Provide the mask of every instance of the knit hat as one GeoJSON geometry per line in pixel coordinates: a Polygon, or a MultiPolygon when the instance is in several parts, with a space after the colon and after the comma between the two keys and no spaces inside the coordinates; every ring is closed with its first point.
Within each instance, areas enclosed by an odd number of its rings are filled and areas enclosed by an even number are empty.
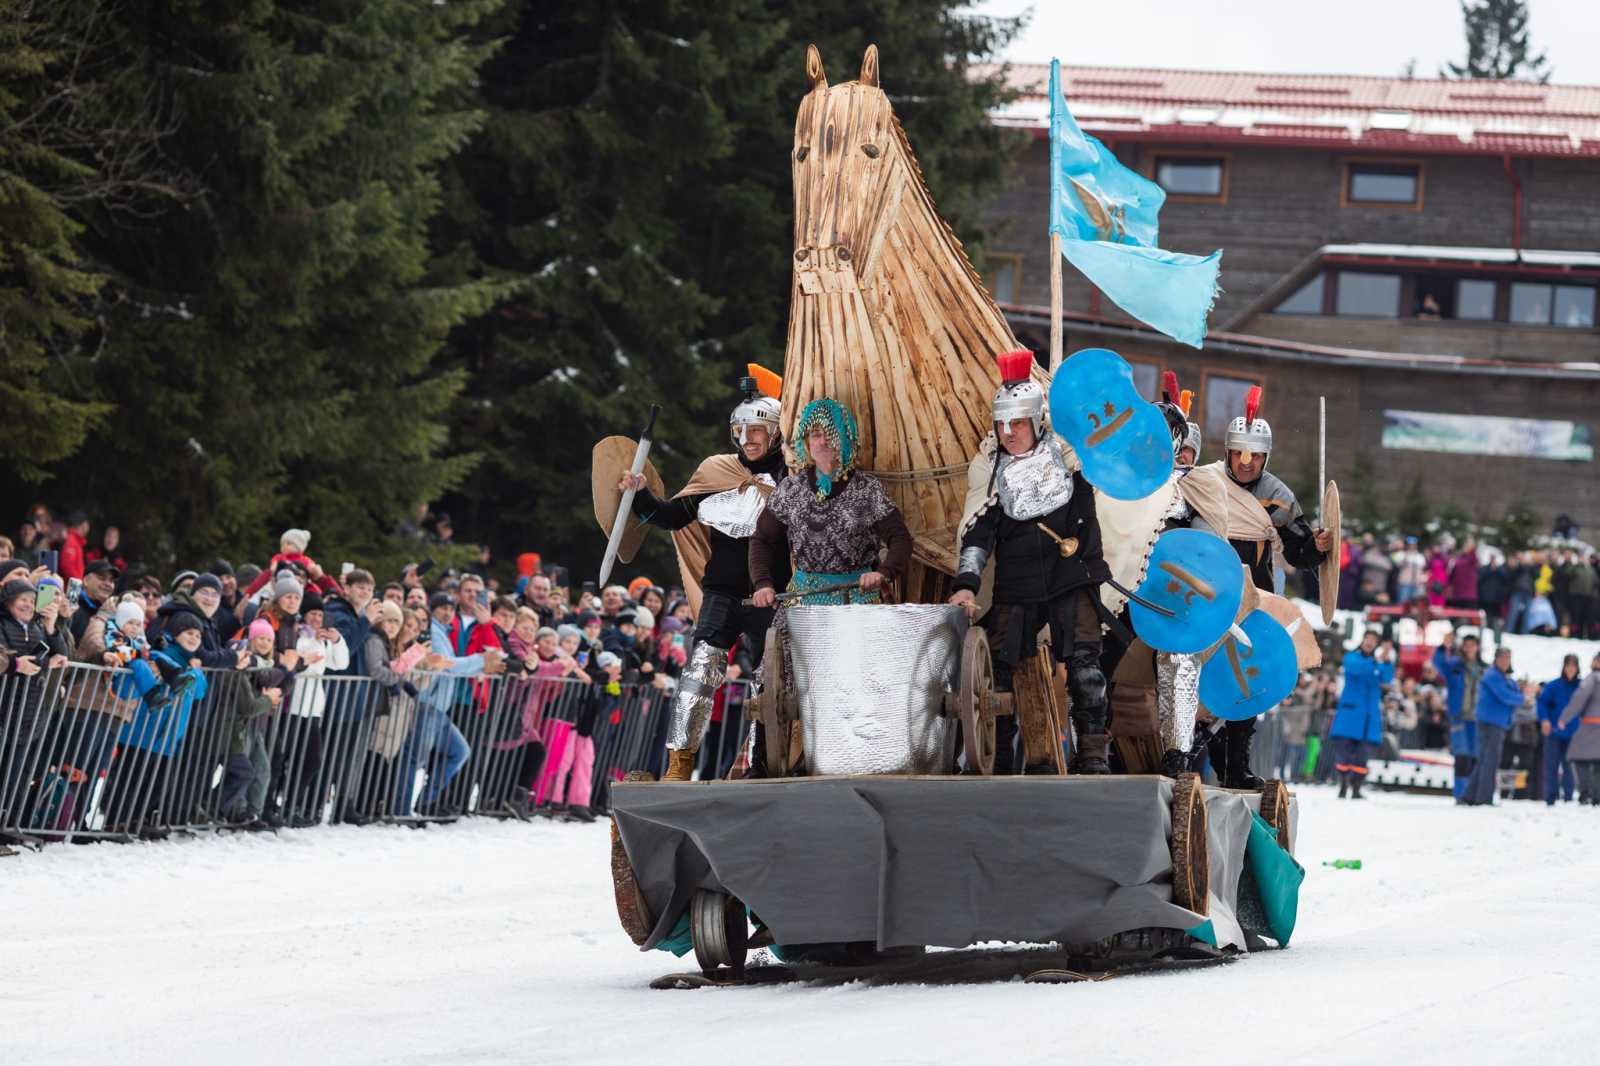
{"type": "Polygon", "coordinates": [[[132,602],[123,602],[117,608],[115,614],[116,625],[120,628],[130,624],[143,623],[145,618],[145,611],[139,604],[132,602]]]}
{"type": "Polygon", "coordinates": [[[250,639],[254,639],[260,636],[267,635],[276,635],[270,622],[263,618],[256,618],[250,625],[247,632],[250,639]]]}
{"type": "Polygon", "coordinates": [[[0,562],[0,581],[2,581],[10,574],[14,571],[23,571],[25,575],[28,568],[26,563],[17,559],[11,559],[0,562]]]}
{"type": "Polygon", "coordinates": [[[207,589],[214,591],[220,595],[222,591],[222,585],[220,579],[214,574],[209,572],[198,576],[191,587],[191,594],[207,589]]]}
{"type": "Polygon", "coordinates": [[[385,599],[378,608],[378,622],[392,621],[397,624],[403,624],[404,617],[401,606],[385,599]]]}
{"type": "Polygon", "coordinates": [[[581,639],[582,634],[580,628],[574,625],[564,624],[556,627],[556,633],[560,639],[577,638],[581,639]]]}
{"type": "Polygon", "coordinates": [[[558,637],[559,635],[557,630],[548,626],[541,626],[536,633],[536,640],[541,639],[547,636],[554,637],[558,637]]]}
{"type": "Polygon", "coordinates": [[[301,529],[287,529],[280,538],[280,543],[286,542],[298,553],[304,553],[308,546],[311,535],[308,531],[301,529]]]}
{"type": "Polygon", "coordinates": [[[668,617],[663,620],[661,624],[661,628],[664,633],[675,633],[683,631],[686,628],[683,622],[679,619],[668,617]]]}
{"type": "Polygon", "coordinates": [[[5,583],[0,588],[0,606],[8,608],[16,599],[25,594],[33,594],[36,590],[25,580],[18,578],[3,582],[5,583]]]}
{"type": "Polygon", "coordinates": [[[606,651],[601,653],[596,657],[596,662],[600,669],[606,670],[614,666],[620,665],[622,660],[614,653],[606,651]]]}
{"type": "Polygon", "coordinates": [[[169,585],[168,592],[174,592],[186,580],[191,581],[195,580],[198,576],[196,572],[192,570],[184,570],[175,575],[169,585]]]}
{"type": "Polygon", "coordinates": [[[577,615],[577,624],[580,629],[603,621],[600,615],[592,611],[583,611],[577,615]]]}
{"type": "Polygon", "coordinates": [[[167,636],[174,639],[184,632],[191,630],[203,630],[202,622],[192,612],[186,610],[177,612],[167,621],[164,632],[167,636]]]}
{"type": "Polygon", "coordinates": [[[322,596],[315,588],[308,588],[303,595],[299,611],[303,615],[310,611],[323,611],[325,605],[322,596]]]}
{"type": "Polygon", "coordinates": [[[637,601],[644,591],[652,586],[654,582],[649,578],[644,576],[640,576],[633,579],[627,586],[627,592],[629,597],[637,601]]]}
{"type": "Polygon", "coordinates": [[[634,609],[634,624],[641,629],[652,630],[655,624],[655,620],[654,615],[646,608],[641,606],[634,609]]]}
{"type": "Polygon", "coordinates": [[[304,589],[300,582],[290,570],[283,570],[278,573],[273,586],[273,599],[286,595],[304,593],[304,589]]]}
{"type": "Polygon", "coordinates": [[[234,569],[231,563],[224,558],[220,557],[213,561],[208,569],[209,573],[218,577],[226,576],[234,574],[234,569]]]}

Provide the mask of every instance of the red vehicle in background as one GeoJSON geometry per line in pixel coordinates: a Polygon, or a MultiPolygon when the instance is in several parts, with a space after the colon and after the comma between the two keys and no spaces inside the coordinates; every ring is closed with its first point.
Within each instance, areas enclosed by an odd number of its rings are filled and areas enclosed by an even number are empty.
{"type": "Polygon", "coordinates": [[[1480,609],[1430,607],[1424,602],[1408,606],[1372,605],[1365,609],[1364,619],[1371,625],[1380,627],[1385,637],[1393,640],[1397,649],[1397,674],[1422,680],[1424,664],[1430,661],[1433,651],[1442,641],[1444,634],[1464,626],[1481,631],[1487,626],[1487,613],[1480,609]]]}

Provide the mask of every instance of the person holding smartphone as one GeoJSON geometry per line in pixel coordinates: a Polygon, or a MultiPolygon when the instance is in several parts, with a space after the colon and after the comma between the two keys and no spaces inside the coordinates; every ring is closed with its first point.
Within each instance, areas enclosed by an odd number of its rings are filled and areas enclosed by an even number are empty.
{"type": "MultiPolygon", "coordinates": [[[[41,703],[47,688],[44,675],[47,671],[67,664],[70,648],[65,624],[58,624],[63,601],[57,598],[41,609],[37,606],[38,592],[25,580],[13,577],[0,586],[0,647],[6,654],[4,673],[25,680],[26,687],[19,704],[10,705],[20,711],[16,751],[33,738],[41,703]]],[[[4,795],[12,795],[17,776],[23,772],[26,759],[13,759],[10,767],[5,769],[4,795]]]]}

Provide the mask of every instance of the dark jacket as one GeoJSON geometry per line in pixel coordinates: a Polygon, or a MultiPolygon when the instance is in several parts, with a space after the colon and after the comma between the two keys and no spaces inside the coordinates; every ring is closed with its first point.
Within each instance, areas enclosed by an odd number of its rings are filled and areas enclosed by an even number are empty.
{"type": "Polygon", "coordinates": [[[324,616],[326,625],[340,633],[350,651],[350,661],[347,669],[335,673],[352,676],[364,676],[368,674],[367,647],[371,626],[364,613],[357,611],[345,596],[335,593],[326,597],[324,603],[324,616]]]}
{"type": "MultiPolygon", "coordinates": [[[[22,743],[33,734],[41,703],[47,691],[47,679],[52,671],[44,670],[28,679],[21,676],[18,666],[22,658],[29,658],[42,667],[55,655],[70,655],[72,647],[59,625],[54,632],[46,632],[37,617],[25,625],[13,618],[8,611],[0,614],[0,642],[9,654],[8,674],[12,675],[7,684],[26,686],[21,698],[18,743],[22,743]]],[[[10,731],[10,723],[0,718],[0,736],[10,731]]],[[[4,710],[13,712],[19,705],[13,702],[4,710]]]]}
{"type": "MultiPolygon", "coordinates": [[[[962,540],[961,549],[979,548],[989,553],[994,565],[994,604],[1029,604],[1053,601],[1081,587],[1106,581],[1111,574],[1103,558],[1101,534],[1095,511],[1093,487],[1078,473],[1074,473],[1072,497],[1065,505],[1040,518],[1023,520],[1009,518],[997,501],[978,516],[962,540]],[[1078,542],[1072,555],[1063,555],[1061,539],[1078,542]],[[1040,528],[1041,524],[1056,535],[1052,536],[1040,528]]],[[[966,572],[955,578],[954,589],[978,592],[982,575],[966,572]]]]}
{"type": "Polygon", "coordinates": [[[201,647],[193,657],[199,659],[203,668],[234,669],[237,662],[236,654],[228,648],[226,641],[187,590],[181,590],[158,608],[156,621],[151,627],[149,638],[152,647],[168,647],[171,643],[164,635],[172,620],[179,614],[189,614],[199,623],[201,635],[201,647]]]}

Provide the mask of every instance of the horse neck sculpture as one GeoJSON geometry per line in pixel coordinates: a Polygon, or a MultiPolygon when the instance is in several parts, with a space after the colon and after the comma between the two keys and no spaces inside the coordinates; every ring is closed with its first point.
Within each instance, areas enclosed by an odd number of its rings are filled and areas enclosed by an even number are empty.
{"type": "MultiPolygon", "coordinates": [[[[807,47],[807,90],[797,114],[792,162],[795,202],[793,277],[783,392],[783,426],[790,440],[796,416],[811,399],[829,395],[855,410],[860,424],[860,467],[879,476],[912,529],[921,566],[953,574],[968,463],[990,430],[989,407],[999,380],[995,357],[1018,343],[948,224],[939,216],[904,133],[879,83],[876,45],[866,50],[858,81],[829,87],[816,46],[807,47]]],[[[907,599],[928,599],[938,594],[937,576],[915,567],[904,585],[907,599]]]]}

